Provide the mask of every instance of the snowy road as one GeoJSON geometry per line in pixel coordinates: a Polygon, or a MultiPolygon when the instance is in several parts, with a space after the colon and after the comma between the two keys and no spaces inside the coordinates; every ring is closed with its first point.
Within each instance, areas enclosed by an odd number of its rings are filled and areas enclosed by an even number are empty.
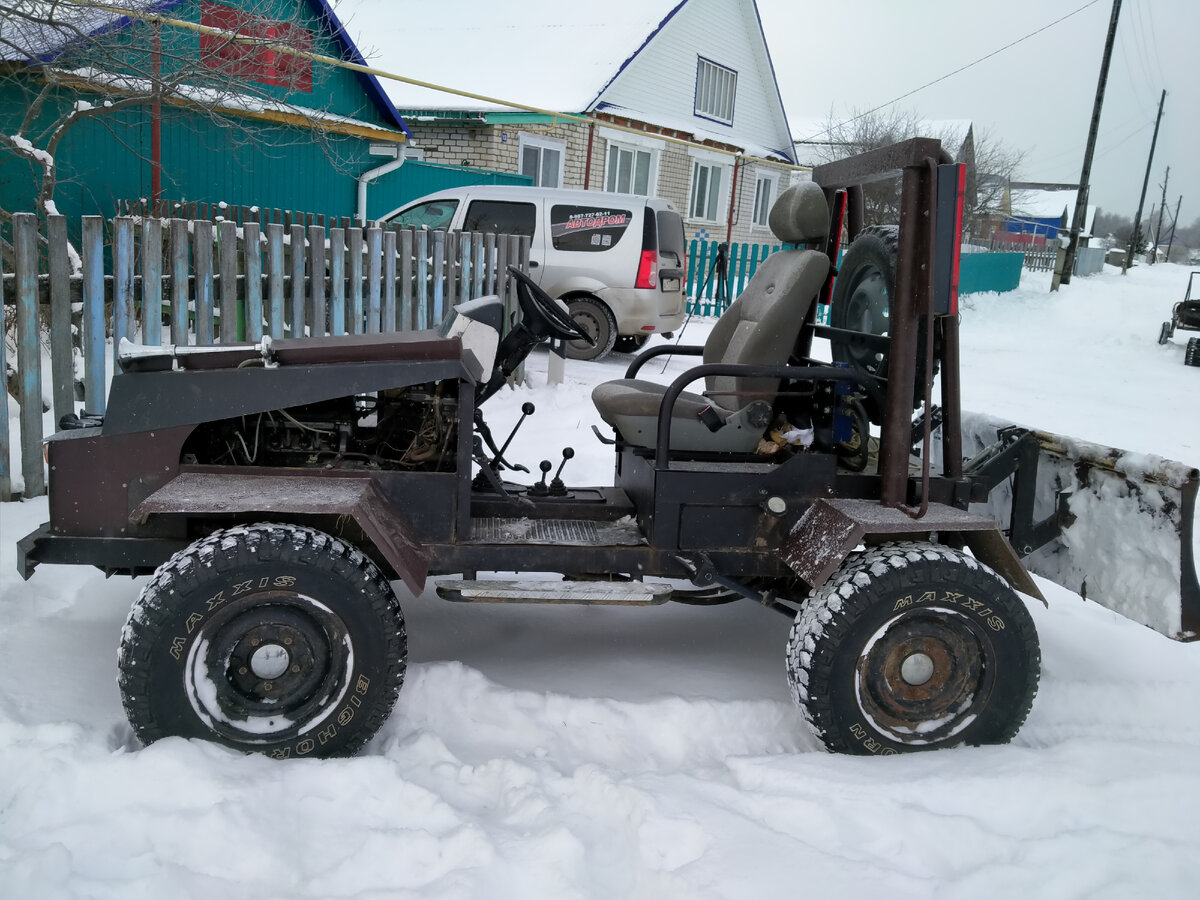
{"type": "MultiPolygon", "coordinates": [[[[27,583],[16,575],[14,542],[47,516],[44,499],[0,506],[0,898],[514,898],[1000,898],[1192,898],[1199,875],[1200,644],[1179,645],[1043,581],[1051,606],[1031,606],[1042,642],[1043,684],[1028,721],[1012,745],[877,759],[833,756],[817,750],[789,698],[782,665],[787,620],[759,607],[621,609],[458,606],[402,593],[411,639],[411,667],[397,710],[363,755],[352,760],[275,762],[180,739],[136,749],[114,684],[116,641],[138,584],[82,570],[44,567],[27,583]]],[[[1182,291],[1187,269],[1166,265],[1080,279],[1054,296],[1037,275],[1013,294],[975,296],[964,313],[964,405],[1054,431],[1200,465],[1200,371],[1182,366],[1184,331],[1167,347],[1157,346],[1158,326],[1182,291]]],[[[608,481],[612,459],[591,435],[590,384],[619,374],[626,360],[570,366],[566,386],[544,386],[544,354],[530,363],[532,387],[496,397],[489,419],[501,434],[526,399],[539,407],[510,455],[531,465],[569,442],[579,453],[564,475],[575,483],[608,481]]],[[[694,323],[684,340],[700,338],[706,326],[694,323]]]]}

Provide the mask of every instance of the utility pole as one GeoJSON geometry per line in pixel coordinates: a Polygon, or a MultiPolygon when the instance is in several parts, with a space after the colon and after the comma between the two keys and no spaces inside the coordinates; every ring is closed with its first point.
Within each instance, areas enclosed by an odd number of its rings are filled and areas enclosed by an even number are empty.
{"type": "Polygon", "coordinates": [[[1166,261],[1169,261],[1169,256],[1177,228],[1178,219],[1182,198],[1182,194],[1178,199],[1175,213],[1172,220],[1171,233],[1166,253],[1166,261]]]}
{"type": "Polygon", "coordinates": [[[1062,267],[1052,280],[1051,291],[1057,291],[1060,282],[1069,283],[1076,256],[1079,236],[1085,220],[1092,162],[1097,138],[1108,74],[1122,0],[1114,0],[1111,13],[1108,32],[1104,48],[1083,164],[1079,181],[1075,208],[1072,220],[1069,243],[1064,256],[1060,256],[1062,267]]]}
{"type": "Polygon", "coordinates": [[[1159,208],[1158,223],[1155,231],[1154,246],[1154,254],[1151,260],[1151,264],[1157,261],[1157,254],[1161,241],[1161,232],[1163,215],[1166,207],[1166,194],[1169,177],[1170,167],[1167,166],[1162,187],[1162,197],[1159,208]]]}
{"type": "Polygon", "coordinates": [[[1122,269],[1122,275],[1126,274],[1131,263],[1134,247],[1134,238],[1138,235],[1139,226],[1152,165],[1153,157],[1165,102],[1166,90],[1164,89],[1161,94],[1145,176],[1137,210],[1134,221],[1130,239],[1122,269]]]}

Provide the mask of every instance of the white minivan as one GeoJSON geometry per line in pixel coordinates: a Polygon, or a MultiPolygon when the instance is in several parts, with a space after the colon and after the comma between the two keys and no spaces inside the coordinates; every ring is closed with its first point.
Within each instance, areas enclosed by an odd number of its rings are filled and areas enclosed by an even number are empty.
{"type": "Polygon", "coordinates": [[[597,343],[593,348],[578,340],[567,345],[568,356],[577,359],[596,359],[615,349],[627,353],[639,349],[653,333],[669,336],[685,319],[685,247],[682,217],[671,203],[660,198],[599,192],[519,186],[478,185],[447,189],[415,200],[385,218],[386,224],[446,230],[525,235],[530,237],[530,274],[548,294],[566,302],[574,319],[597,343]]]}

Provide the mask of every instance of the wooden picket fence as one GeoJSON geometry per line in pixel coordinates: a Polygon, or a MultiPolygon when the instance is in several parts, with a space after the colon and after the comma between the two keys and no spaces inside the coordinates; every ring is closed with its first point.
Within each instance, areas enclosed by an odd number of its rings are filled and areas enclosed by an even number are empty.
{"type": "MultiPolygon", "coordinates": [[[[992,241],[992,252],[1019,252],[1024,254],[1024,268],[1034,271],[1053,271],[1057,262],[1058,248],[1057,240],[1051,243],[1034,245],[1026,243],[1011,243],[999,241],[992,241]]],[[[1101,247],[1079,247],[1074,261],[1073,274],[1081,277],[1096,274],[1102,270],[1105,252],[1101,247]]]]}
{"type": "MultiPolygon", "coordinates": [[[[36,213],[15,213],[12,218],[12,271],[0,260],[3,309],[15,307],[18,426],[25,497],[46,492],[42,453],[42,344],[49,340],[53,421],[76,410],[80,398],[86,411],[103,415],[106,403],[106,368],[117,372],[115,357],[121,337],[149,345],[258,342],[267,334],[274,338],[409,331],[435,327],[452,304],[505,290],[504,272],[510,263],[528,271],[529,238],[510,235],[293,224],[131,216],[82,218],[80,253],[68,242],[66,217],[48,216],[43,234],[36,213]],[[76,379],[78,353],[83,377],[76,379]]],[[[12,449],[6,389],[0,417],[0,501],[12,499],[12,449]]],[[[0,372],[7,372],[5,341],[0,341],[0,372]]],[[[505,302],[516,303],[510,287],[505,302]]]]}
{"type": "Polygon", "coordinates": [[[719,242],[692,239],[688,246],[686,294],[688,298],[688,311],[694,315],[719,316],[742,291],[762,261],[771,254],[781,249],[781,244],[732,243],[728,245],[725,264],[725,299],[720,298],[720,277],[717,262],[719,242]]]}

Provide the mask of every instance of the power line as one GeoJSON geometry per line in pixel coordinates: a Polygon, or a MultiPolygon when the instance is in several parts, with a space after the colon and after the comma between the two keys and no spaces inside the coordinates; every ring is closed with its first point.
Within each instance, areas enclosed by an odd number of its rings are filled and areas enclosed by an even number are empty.
{"type": "Polygon", "coordinates": [[[806,138],[802,142],[810,141],[876,112],[969,69],[1027,40],[1072,17],[1101,1],[1091,0],[1082,6],[1036,30],[942,76],[924,84],[896,98],[806,138]]]}

